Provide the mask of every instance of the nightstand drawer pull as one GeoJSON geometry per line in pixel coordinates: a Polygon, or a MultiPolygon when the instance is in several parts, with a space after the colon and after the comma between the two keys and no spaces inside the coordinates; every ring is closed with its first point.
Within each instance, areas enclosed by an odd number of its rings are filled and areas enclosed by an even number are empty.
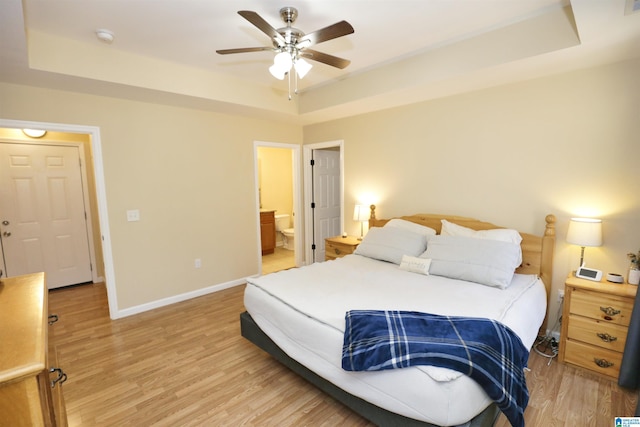
{"type": "MultiPolygon", "coordinates": [[[[614,309],[615,308],[608,306],[610,307],[600,307],[600,310],[606,314],[608,316],[614,316],[620,314],[620,310],[614,309]]],[[[612,319],[608,319],[606,320],[610,320],[612,319]]]]}
{"type": "Polygon", "coordinates": [[[610,343],[611,342],[617,341],[617,337],[615,336],[613,336],[607,333],[597,333],[597,336],[604,342],[610,343]]]}
{"type": "Polygon", "coordinates": [[[595,364],[602,368],[608,368],[613,366],[615,364],[611,362],[610,362],[605,359],[601,359],[595,358],[594,359],[595,364]]]}
{"type": "Polygon", "coordinates": [[[334,248],[334,251],[336,255],[338,255],[342,252],[337,248],[334,248]]]}

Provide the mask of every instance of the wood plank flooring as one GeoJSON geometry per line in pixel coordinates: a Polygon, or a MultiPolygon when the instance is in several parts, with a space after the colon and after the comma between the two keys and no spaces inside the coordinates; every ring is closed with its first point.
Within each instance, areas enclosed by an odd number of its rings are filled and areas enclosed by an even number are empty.
{"type": "MultiPolygon", "coordinates": [[[[63,387],[70,426],[369,426],[373,425],[297,376],[240,336],[239,315],[243,310],[244,285],[115,321],[109,319],[105,286],[97,284],[50,291],[49,311],[61,317],[49,333],[55,344],[60,365],[69,376],[63,387]]],[[[527,378],[532,397],[525,415],[527,426],[591,426],[596,427],[613,425],[613,416],[631,416],[636,406],[636,394],[620,389],[614,382],[553,362],[548,367],[546,359],[532,351],[527,378]]],[[[508,423],[502,415],[495,426],[508,427],[508,423]]]]}

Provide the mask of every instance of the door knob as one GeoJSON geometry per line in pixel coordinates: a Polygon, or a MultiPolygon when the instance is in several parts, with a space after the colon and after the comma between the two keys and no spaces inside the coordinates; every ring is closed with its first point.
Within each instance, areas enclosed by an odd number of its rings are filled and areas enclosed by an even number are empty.
{"type": "Polygon", "coordinates": [[[5,231],[4,233],[3,231],[3,236],[7,237],[11,236],[11,232],[9,232],[5,231]]]}
{"type": "Polygon", "coordinates": [[[5,220],[4,220],[1,222],[3,223],[1,224],[6,226],[10,224],[9,221],[5,220]]]}

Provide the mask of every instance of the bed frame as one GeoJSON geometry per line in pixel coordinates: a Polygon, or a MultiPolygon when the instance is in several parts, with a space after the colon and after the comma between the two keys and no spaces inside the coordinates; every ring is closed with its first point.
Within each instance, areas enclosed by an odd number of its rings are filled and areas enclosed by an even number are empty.
{"type": "MultiPolygon", "coordinates": [[[[345,391],[315,373],[291,358],[274,343],[259,327],[248,313],[244,312],[240,315],[241,327],[241,335],[268,353],[296,373],[329,395],[377,425],[393,427],[437,427],[432,424],[409,418],[383,409],[345,391]]],[[[547,290],[547,298],[549,298],[551,286],[553,253],[555,242],[555,225],[556,219],[554,215],[547,215],[544,236],[537,236],[521,232],[523,261],[515,272],[525,274],[535,274],[541,277],[547,290]]],[[[399,218],[434,228],[440,233],[442,219],[476,230],[503,228],[489,223],[466,217],[430,214],[418,214],[399,218]]],[[[496,404],[492,404],[470,421],[469,427],[489,427],[494,425],[501,412],[496,404]]],[[[369,228],[383,226],[390,219],[377,219],[375,213],[375,205],[371,205],[369,228]]],[[[543,336],[546,329],[546,316],[541,329],[543,336]]]]}

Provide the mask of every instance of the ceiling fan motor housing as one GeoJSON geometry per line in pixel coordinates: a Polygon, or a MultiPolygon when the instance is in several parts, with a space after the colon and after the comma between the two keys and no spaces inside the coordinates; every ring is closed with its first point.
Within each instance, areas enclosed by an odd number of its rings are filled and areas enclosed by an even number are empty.
{"type": "Polygon", "coordinates": [[[284,39],[286,44],[284,46],[278,43],[278,40],[274,39],[273,40],[274,47],[284,50],[290,51],[290,50],[294,49],[299,39],[300,39],[306,34],[298,29],[291,26],[295,21],[298,15],[297,9],[293,7],[284,7],[280,9],[280,15],[286,26],[276,30],[284,39]]]}
{"type": "Polygon", "coordinates": [[[298,15],[298,12],[296,8],[292,7],[284,7],[280,9],[280,15],[283,21],[289,26],[294,23],[298,15]]]}

